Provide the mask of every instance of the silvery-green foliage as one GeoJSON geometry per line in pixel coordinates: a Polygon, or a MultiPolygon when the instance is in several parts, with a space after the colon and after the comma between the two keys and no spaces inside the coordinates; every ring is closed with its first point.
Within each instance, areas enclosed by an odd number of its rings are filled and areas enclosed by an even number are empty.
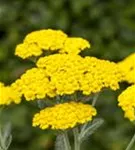
{"type": "Polygon", "coordinates": [[[63,134],[59,134],[56,138],[55,145],[55,150],[65,150],[64,139],[63,134]]]}
{"type": "Polygon", "coordinates": [[[79,136],[80,143],[81,142],[85,140],[97,130],[104,122],[104,120],[99,118],[100,119],[96,119],[86,125],[85,126],[84,124],[85,128],[82,127],[82,130],[79,136]]]}
{"type": "Polygon", "coordinates": [[[8,150],[9,147],[11,143],[12,139],[11,131],[11,127],[10,124],[6,124],[3,129],[0,125],[0,150],[8,150]]]}

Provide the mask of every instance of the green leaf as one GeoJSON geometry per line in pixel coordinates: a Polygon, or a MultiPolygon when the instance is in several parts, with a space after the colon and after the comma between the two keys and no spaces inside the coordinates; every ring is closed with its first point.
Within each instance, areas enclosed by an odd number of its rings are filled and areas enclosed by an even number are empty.
{"type": "Polygon", "coordinates": [[[6,124],[4,128],[2,129],[1,127],[0,132],[0,150],[8,150],[9,147],[12,141],[11,128],[10,124],[6,124]]]}

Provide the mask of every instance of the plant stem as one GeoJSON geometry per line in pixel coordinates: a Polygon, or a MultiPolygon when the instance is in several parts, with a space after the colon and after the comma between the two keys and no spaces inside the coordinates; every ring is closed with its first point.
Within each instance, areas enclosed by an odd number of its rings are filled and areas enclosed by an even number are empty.
{"type": "Polygon", "coordinates": [[[71,150],[71,148],[68,136],[67,131],[64,131],[63,135],[64,139],[65,146],[65,150],[71,150]]]}
{"type": "Polygon", "coordinates": [[[126,149],[126,150],[130,150],[132,147],[135,141],[135,133],[131,140],[126,149]]]}
{"type": "Polygon", "coordinates": [[[79,138],[79,134],[78,127],[77,127],[73,129],[74,137],[74,150],[80,150],[80,143],[81,145],[79,138]]]}
{"type": "MultiPolygon", "coordinates": [[[[96,103],[99,96],[99,93],[97,93],[94,97],[91,105],[94,107],[96,103]]],[[[82,127],[81,132],[82,134],[86,128],[88,124],[89,123],[85,123],[82,127]]]]}
{"type": "Polygon", "coordinates": [[[0,115],[1,117],[2,113],[4,106],[0,107],[0,115]]]}
{"type": "Polygon", "coordinates": [[[99,96],[99,93],[97,93],[94,97],[92,102],[92,106],[96,106],[95,105],[99,96]]]}
{"type": "Polygon", "coordinates": [[[88,124],[89,123],[85,123],[82,127],[81,130],[81,134],[84,132],[88,124]]]}

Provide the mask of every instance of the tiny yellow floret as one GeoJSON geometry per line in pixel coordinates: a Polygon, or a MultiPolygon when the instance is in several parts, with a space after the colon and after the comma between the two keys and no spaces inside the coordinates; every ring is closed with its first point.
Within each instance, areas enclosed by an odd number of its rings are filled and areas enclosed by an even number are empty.
{"type": "Polygon", "coordinates": [[[33,125],[34,127],[39,126],[39,128],[43,129],[43,130],[48,128],[55,129],[66,130],[64,129],[72,128],[77,125],[79,124],[83,124],[87,122],[92,120],[93,116],[95,116],[97,113],[95,108],[90,105],[77,102],[68,102],[70,103],[65,103],[56,105],[52,107],[44,108],[46,109],[42,110],[38,113],[34,115],[33,120],[33,125]]]}

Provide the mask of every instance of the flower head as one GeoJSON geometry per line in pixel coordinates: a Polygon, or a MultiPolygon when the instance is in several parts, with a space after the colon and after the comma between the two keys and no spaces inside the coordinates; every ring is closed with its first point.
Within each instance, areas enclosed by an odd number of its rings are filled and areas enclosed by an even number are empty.
{"type": "Polygon", "coordinates": [[[71,38],[70,36],[69,38],[67,38],[64,44],[62,49],[60,49],[60,53],[76,54],[78,54],[83,50],[86,48],[90,48],[90,45],[88,41],[84,39],[80,38],[74,37],[71,38]]]}
{"type": "Polygon", "coordinates": [[[130,83],[135,83],[135,53],[134,53],[130,55],[122,61],[118,63],[119,68],[120,67],[124,74],[124,80],[130,83]]]}
{"type": "Polygon", "coordinates": [[[42,54],[42,50],[37,44],[33,43],[29,44],[25,43],[22,43],[17,45],[15,54],[19,56],[24,59],[31,56],[40,56],[42,54]]]}
{"type": "Polygon", "coordinates": [[[49,128],[54,129],[59,129],[64,130],[70,128],[72,128],[78,124],[83,124],[87,122],[92,120],[92,117],[96,115],[96,109],[90,105],[81,103],[71,102],[70,103],[66,103],[55,105],[54,107],[50,107],[46,108],[45,109],[40,111],[40,113],[35,114],[34,118],[33,119],[33,127],[38,126],[42,129],[45,129],[49,128]]]}
{"type": "Polygon", "coordinates": [[[24,42],[18,45],[17,46],[15,51],[15,55],[17,55],[22,58],[24,59],[33,56],[40,56],[43,52],[44,51],[53,51],[57,52],[64,53],[78,54],[80,51],[86,49],[84,48],[89,48],[90,46],[89,42],[84,39],[80,38],[68,38],[66,34],[63,32],[59,30],[58,30],[46,29],[48,30],[43,30],[35,31],[29,34],[25,37],[24,42]]]}
{"type": "Polygon", "coordinates": [[[84,57],[84,58],[78,55],[62,54],[56,54],[52,55],[40,58],[37,63],[37,68],[33,68],[29,70],[21,76],[18,83],[15,82],[14,85],[17,89],[17,85],[18,86],[21,92],[27,100],[42,99],[47,97],[45,96],[54,97],[58,95],[62,96],[63,95],[69,95],[73,94],[78,91],[82,92],[85,95],[89,95],[92,93],[96,93],[100,91],[104,88],[110,88],[113,90],[115,90],[119,88],[119,84],[117,83],[122,80],[122,76],[117,65],[115,63],[104,60],[102,60],[92,57],[84,57]]]}
{"type": "Polygon", "coordinates": [[[25,71],[27,72],[23,74],[20,79],[15,81],[12,85],[14,88],[14,89],[19,90],[20,93],[25,97],[27,101],[32,100],[45,98],[46,96],[47,95],[51,97],[54,96],[53,90],[53,86],[52,88],[50,81],[49,83],[49,79],[44,69],[38,68],[32,68],[32,69],[25,71]]]}
{"type": "Polygon", "coordinates": [[[119,95],[118,100],[119,104],[118,104],[122,109],[125,113],[125,115],[123,115],[131,121],[134,121],[135,119],[135,85],[132,85],[129,87],[119,95]]]}
{"type": "Polygon", "coordinates": [[[4,84],[2,83],[0,83],[0,105],[8,105],[12,103],[13,102],[17,104],[21,101],[21,97],[19,93],[15,90],[13,90],[11,86],[4,86],[4,84]]]}
{"type": "Polygon", "coordinates": [[[94,57],[88,57],[90,56],[84,57],[84,58],[78,55],[74,56],[75,55],[59,54],[55,54],[57,55],[53,55],[41,58],[38,60],[37,65],[40,69],[41,68],[45,69],[52,82],[56,89],[57,94],[61,95],[64,94],[71,94],[75,92],[76,91],[82,91],[84,95],[89,95],[89,94],[98,92],[103,88],[108,88],[108,87],[114,90],[118,89],[119,88],[118,81],[119,83],[122,79],[122,74],[116,64],[112,62],[104,60],[101,60],[94,57]]]}

